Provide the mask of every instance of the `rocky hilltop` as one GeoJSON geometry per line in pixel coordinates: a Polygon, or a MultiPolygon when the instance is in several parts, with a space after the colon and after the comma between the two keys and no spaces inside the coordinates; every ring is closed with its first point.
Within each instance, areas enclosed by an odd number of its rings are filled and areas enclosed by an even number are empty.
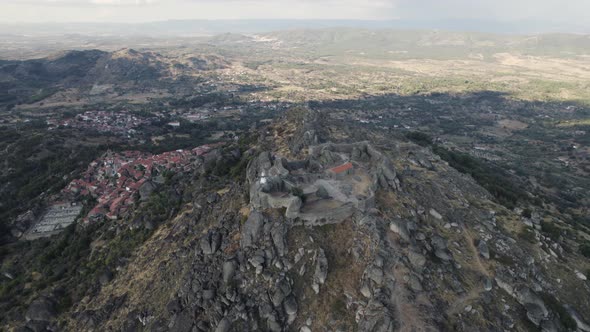
{"type": "Polygon", "coordinates": [[[0,103],[9,102],[18,104],[23,103],[31,103],[41,101],[59,92],[75,91],[77,93],[72,100],[88,95],[94,96],[117,90],[119,94],[123,91],[145,92],[150,89],[161,88],[174,82],[189,77],[199,77],[204,72],[227,68],[230,64],[224,59],[215,55],[189,56],[167,56],[151,51],[138,51],[131,49],[122,49],[117,51],[109,52],[99,50],[73,51],[62,52],[45,58],[20,61],[14,60],[0,60],[0,85],[2,89],[0,103]],[[114,84],[119,89],[114,89],[114,84]]]}
{"type": "MultiPolygon", "coordinates": [[[[25,313],[25,327],[34,330],[106,331],[368,331],[590,331],[590,286],[582,269],[586,260],[538,232],[539,216],[524,216],[499,204],[470,177],[458,172],[427,148],[389,136],[381,136],[324,119],[323,115],[299,108],[259,131],[257,140],[240,151],[227,147],[213,153],[192,174],[183,174],[174,190],[180,205],[128,259],[117,264],[117,269],[101,275],[66,312],[56,313],[57,290],[36,299],[25,313]],[[223,161],[235,165],[233,177],[212,172],[223,161]],[[534,226],[529,234],[521,231],[527,222],[534,226]]],[[[92,247],[99,252],[101,239],[95,239],[92,247]]]]}

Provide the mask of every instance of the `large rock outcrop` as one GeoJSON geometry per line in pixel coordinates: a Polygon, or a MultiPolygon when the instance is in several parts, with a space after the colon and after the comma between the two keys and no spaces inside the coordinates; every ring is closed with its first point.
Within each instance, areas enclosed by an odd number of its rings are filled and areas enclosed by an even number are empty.
{"type": "Polygon", "coordinates": [[[254,209],[285,208],[285,216],[290,219],[299,219],[308,224],[315,224],[339,222],[351,216],[355,210],[368,211],[375,205],[375,192],[380,188],[386,190],[399,190],[400,184],[396,171],[390,159],[366,142],[349,144],[336,144],[328,143],[309,147],[309,157],[303,160],[290,161],[268,152],[263,152],[249,164],[247,175],[250,185],[250,202],[254,209]]]}

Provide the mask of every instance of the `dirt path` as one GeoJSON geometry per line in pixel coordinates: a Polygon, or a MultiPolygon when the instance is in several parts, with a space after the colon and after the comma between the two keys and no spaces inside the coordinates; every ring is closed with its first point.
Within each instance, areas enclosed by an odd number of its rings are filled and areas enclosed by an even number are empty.
{"type": "Polygon", "coordinates": [[[471,253],[472,257],[474,257],[475,262],[475,266],[479,272],[489,278],[490,274],[481,261],[478,249],[475,247],[473,237],[470,230],[466,229],[462,229],[465,235],[465,239],[467,244],[467,247],[471,253]]]}
{"type": "MultiPolygon", "coordinates": [[[[447,315],[454,315],[464,310],[467,304],[468,303],[477,298],[485,291],[482,286],[472,289],[464,295],[460,297],[451,305],[447,311],[447,315]]],[[[473,237],[469,229],[464,228],[463,233],[467,244],[467,248],[473,257],[474,261],[473,267],[483,275],[490,278],[490,273],[485,267],[480,259],[479,252],[474,244],[473,237]]]]}

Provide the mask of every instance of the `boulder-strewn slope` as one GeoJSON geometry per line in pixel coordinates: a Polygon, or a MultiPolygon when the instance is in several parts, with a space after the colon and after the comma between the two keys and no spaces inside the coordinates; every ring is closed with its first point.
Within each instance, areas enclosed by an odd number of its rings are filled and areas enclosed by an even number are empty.
{"type": "MultiPolygon", "coordinates": [[[[584,264],[581,257],[565,252],[561,246],[535,232],[526,240],[519,236],[527,219],[493,202],[491,195],[469,177],[459,173],[427,149],[408,143],[378,137],[358,130],[354,132],[323,122],[322,118],[303,113],[299,117],[292,114],[264,129],[261,139],[241,157],[250,160],[246,174],[236,182],[224,180],[188,194],[180,213],[163,224],[157,231],[112,278],[103,279],[96,294],[74,304],[70,312],[61,315],[55,324],[64,330],[89,331],[119,330],[132,331],[400,331],[547,331],[588,330],[590,291],[588,282],[578,268],[584,264]],[[337,217],[319,217],[309,224],[300,216],[321,203],[325,212],[359,198],[362,193],[373,193],[371,205],[352,205],[350,212],[337,217]],[[261,203],[261,193],[299,200],[297,206],[261,203]],[[367,191],[356,191],[364,176],[376,178],[375,184],[368,180],[367,191]],[[332,169],[333,165],[340,165],[348,159],[354,167],[332,169]],[[375,165],[363,152],[382,158],[375,165]],[[363,135],[369,142],[358,143],[351,138],[363,135]],[[348,173],[338,176],[341,169],[347,169],[348,173]]],[[[52,318],[46,310],[36,310],[30,321],[52,318]]]]}

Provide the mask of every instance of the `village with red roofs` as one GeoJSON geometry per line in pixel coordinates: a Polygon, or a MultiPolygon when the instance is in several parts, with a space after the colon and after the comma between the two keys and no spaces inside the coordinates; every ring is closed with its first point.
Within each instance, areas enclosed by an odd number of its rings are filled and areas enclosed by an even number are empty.
{"type": "Polygon", "coordinates": [[[121,218],[141,199],[146,199],[139,192],[150,193],[157,184],[165,181],[164,176],[166,172],[178,173],[193,171],[196,160],[224,143],[219,143],[200,146],[192,149],[177,150],[154,155],[146,152],[134,151],[125,151],[120,153],[110,152],[105,153],[102,157],[90,163],[86,171],[78,178],[71,181],[61,192],[59,196],[37,226],[31,230],[29,237],[37,237],[55,233],[66,227],[75,221],[79,214],[69,212],[75,206],[80,206],[78,202],[90,198],[96,201],[96,205],[91,208],[87,215],[81,217],[83,222],[88,223],[103,219],[114,220],[121,218]]]}

